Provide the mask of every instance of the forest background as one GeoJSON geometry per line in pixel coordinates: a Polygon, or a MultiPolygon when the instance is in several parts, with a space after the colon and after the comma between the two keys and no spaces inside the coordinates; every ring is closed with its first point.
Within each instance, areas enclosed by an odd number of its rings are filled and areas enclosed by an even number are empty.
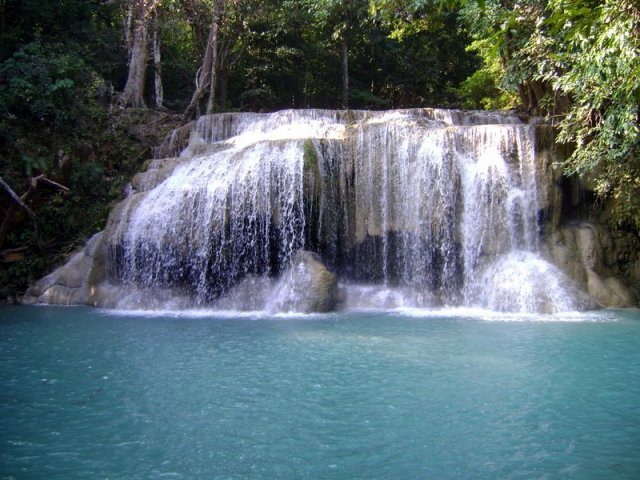
{"type": "Polygon", "coordinates": [[[581,175],[596,209],[605,205],[610,226],[638,233],[640,225],[640,5],[633,0],[0,0],[0,298],[11,300],[87,238],[104,227],[110,206],[121,198],[129,180],[168,131],[200,115],[223,111],[270,111],[286,108],[333,108],[378,109],[417,107],[513,109],[524,117],[541,116],[555,127],[558,143],[567,153],[558,166],[568,175],[581,175]]]}

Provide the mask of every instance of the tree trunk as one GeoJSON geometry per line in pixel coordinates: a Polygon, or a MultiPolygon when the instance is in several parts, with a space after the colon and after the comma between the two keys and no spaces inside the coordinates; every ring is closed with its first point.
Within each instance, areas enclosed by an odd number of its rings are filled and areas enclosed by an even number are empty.
{"type": "Polygon", "coordinates": [[[132,42],[133,19],[134,7],[134,2],[130,1],[127,6],[127,13],[126,17],[124,21],[123,31],[124,41],[127,51],[127,59],[128,63],[130,63],[133,40],[132,42]]]}
{"type": "Polygon", "coordinates": [[[228,90],[229,70],[228,66],[224,66],[220,73],[220,86],[219,105],[224,109],[227,104],[228,94],[228,90]]]}
{"type": "Polygon", "coordinates": [[[349,81],[348,58],[348,44],[345,31],[341,36],[341,60],[342,82],[342,109],[349,109],[349,81]]]}
{"type": "Polygon", "coordinates": [[[144,94],[145,79],[147,66],[148,54],[148,18],[149,10],[147,2],[150,0],[132,0],[133,27],[131,53],[130,58],[128,76],[122,97],[122,104],[127,107],[145,107],[144,94]]]}
{"type": "Polygon", "coordinates": [[[189,105],[187,107],[183,116],[183,123],[190,121],[195,115],[198,109],[200,102],[206,93],[209,92],[209,97],[207,105],[207,112],[213,111],[213,103],[215,100],[215,83],[216,65],[218,45],[218,8],[222,5],[222,0],[216,0],[213,7],[212,22],[202,65],[198,71],[196,78],[196,88],[189,105]],[[213,77],[213,86],[212,83],[212,75],[213,77]]]}
{"type": "Polygon", "coordinates": [[[219,106],[224,109],[227,105],[228,93],[228,84],[230,69],[231,66],[229,60],[229,50],[232,44],[227,37],[221,45],[217,60],[218,62],[218,66],[220,81],[219,106]]]}
{"type": "Polygon", "coordinates": [[[529,107],[530,103],[529,92],[525,84],[521,83],[517,83],[517,89],[520,100],[521,103],[525,110],[529,113],[529,107]]]}
{"type": "MultiPolygon", "coordinates": [[[[183,115],[183,123],[190,121],[196,115],[200,101],[206,92],[208,85],[208,78],[210,74],[212,55],[210,44],[208,40],[204,56],[203,63],[196,74],[196,87],[192,98],[183,115]]],[[[211,39],[211,34],[209,38],[211,39]]]]}
{"type": "Polygon", "coordinates": [[[218,30],[219,28],[218,21],[220,1],[216,0],[214,3],[213,10],[211,44],[212,55],[209,79],[209,94],[206,111],[206,115],[213,113],[215,102],[215,89],[217,81],[218,46],[218,30]]]}
{"type": "Polygon", "coordinates": [[[164,95],[162,82],[161,69],[161,41],[159,31],[158,12],[156,11],[153,22],[152,52],[154,63],[154,95],[156,107],[161,108],[163,105],[163,95],[164,95]]]}
{"type": "Polygon", "coordinates": [[[349,109],[349,75],[348,60],[349,38],[349,33],[353,19],[355,6],[353,0],[343,0],[339,3],[340,13],[339,39],[340,43],[341,71],[341,101],[343,109],[349,109]]]}

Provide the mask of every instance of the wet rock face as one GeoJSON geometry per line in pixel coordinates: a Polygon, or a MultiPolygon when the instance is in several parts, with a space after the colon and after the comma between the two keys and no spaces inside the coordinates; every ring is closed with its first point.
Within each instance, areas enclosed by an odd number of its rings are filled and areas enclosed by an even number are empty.
{"type": "Polygon", "coordinates": [[[113,209],[101,240],[91,244],[57,272],[34,285],[25,301],[68,304],[79,303],[117,308],[204,307],[278,311],[323,312],[335,309],[338,302],[335,271],[342,281],[384,287],[386,297],[354,301],[388,306],[461,305],[512,311],[554,312],[564,296],[576,301],[565,308],[592,308],[581,299],[583,290],[604,306],[631,306],[640,294],[624,286],[640,283],[640,248],[589,224],[563,226],[563,189],[553,163],[552,136],[542,127],[502,114],[429,109],[376,112],[293,110],[264,114],[220,114],[207,116],[173,133],[147,168],[132,179],[131,194],[113,209]],[[541,262],[551,260],[579,286],[557,279],[559,273],[541,262]],[[488,264],[498,269],[489,280],[483,280],[488,264]]]}
{"type": "Polygon", "coordinates": [[[66,264],[33,284],[28,290],[22,300],[23,304],[33,304],[40,303],[64,305],[85,304],[91,304],[91,300],[95,293],[95,285],[102,280],[104,261],[103,250],[103,233],[101,232],[93,237],[81,251],[75,253],[66,264]]]}
{"type": "Polygon", "coordinates": [[[332,311],[336,308],[338,300],[337,278],[324,265],[317,254],[307,251],[299,251],[294,255],[290,267],[285,271],[273,292],[268,308],[271,312],[283,312],[320,313],[332,311]]]}
{"type": "Polygon", "coordinates": [[[634,245],[632,236],[614,235],[603,225],[591,222],[581,222],[561,227],[550,236],[545,248],[554,263],[573,279],[597,302],[604,307],[629,307],[638,305],[639,294],[627,285],[638,284],[639,279],[633,268],[627,268],[625,273],[621,266],[633,267],[634,263],[627,260],[633,255],[634,245]]]}

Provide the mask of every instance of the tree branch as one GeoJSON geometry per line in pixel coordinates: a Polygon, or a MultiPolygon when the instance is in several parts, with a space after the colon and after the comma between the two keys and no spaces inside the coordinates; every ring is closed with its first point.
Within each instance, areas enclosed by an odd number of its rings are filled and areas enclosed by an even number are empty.
{"type": "MultiPolygon", "coordinates": [[[[64,192],[69,194],[70,190],[65,186],[47,178],[45,174],[41,174],[36,177],[31,178],[29,188],[22,196],[18,196],[12,188],[0,177],[0,186],[7,194],[15,206],[17,206],[25,211],[31,220],[33,225],[35,238],[34,243],[37,249],[41,250],[42,245],[40,239],[39,221],[36,215],[33,211],[26,203],[33,194],[40,183],[64,192]]],[[[10,206],[7,210],[0,226],[0,249],[4,243],[8,230],[13,218],[15,209],[10,206]]]]}
{"type": "MultiPolygon", "coordinates": [[[[35,240],[36,246],[39,248],[40,243],[38,219],[34,212],[25,204],[22,198],[18,196],[8,184],[0,176],[0,187],[6,192],[13,203],[23,209],[30,218],[34,226],[35,240]]],[[[4,243],[12,215],[13,209],[10,207],[5,214],[5,217],[0,228],[0,248],[4,243]]],[[[30,191],[35,188],[32,183],[28,191],[22,196],[28,198],[30,195],[30,191]]]]}

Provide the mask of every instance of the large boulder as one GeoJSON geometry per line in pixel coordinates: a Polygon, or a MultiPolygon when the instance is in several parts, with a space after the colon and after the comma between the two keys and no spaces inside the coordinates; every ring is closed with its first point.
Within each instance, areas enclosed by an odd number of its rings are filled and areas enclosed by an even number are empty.
{"type": "Polygon", "coordinates": [[[290,267],[284,272],[273,292],[272,297],[268,304],[268,309],[272,312],[298,312],[302,313],[327,312],[334,310],[338,302],[337,277],[327,269],[317,254],[309,251],[299,251],[293,256],[290,267]]]}
{"type": "Polygon", "coordinates": [[[101,232],[90,239],[86,246],[81,250],[73,254],[67,263],[33,284],[22,299],[23,304],[35,304],[40,303],[64,305],[91,304],[91,299],[96,293],[96,286],[103,278],[103,233],[101,232]]]}

